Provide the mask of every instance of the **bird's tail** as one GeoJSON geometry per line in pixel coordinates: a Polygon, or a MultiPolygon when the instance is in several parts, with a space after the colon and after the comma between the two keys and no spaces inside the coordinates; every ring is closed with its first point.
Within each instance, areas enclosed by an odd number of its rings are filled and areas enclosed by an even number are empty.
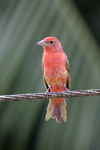
{"type": "Polygon", "coordinates": [[[46,121],[50,119],[50,117],[55,118],[56,118],[56,122],[60,122],[59,123],[61,122],[61,117],[63,117],[63,119],[66,123],[67,121],[67,117],[66,112],[67,114],[66,107],[65,108],[66,104],[65,98],[62,98],[60,106],[56,106],[56,108],[53,104],[53,100],[51,99],[50,98],[49,103],[47,109],[47,113],[45,117],[45,119],[46,121]]]}

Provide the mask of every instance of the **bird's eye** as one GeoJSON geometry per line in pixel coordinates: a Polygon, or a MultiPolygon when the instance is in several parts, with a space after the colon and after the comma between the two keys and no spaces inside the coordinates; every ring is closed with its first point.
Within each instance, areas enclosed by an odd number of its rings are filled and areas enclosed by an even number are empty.
{"type": "Polygon", "coordinates": [[[50,44],[53,44],[53,41],[50,41],[50,44]]]}

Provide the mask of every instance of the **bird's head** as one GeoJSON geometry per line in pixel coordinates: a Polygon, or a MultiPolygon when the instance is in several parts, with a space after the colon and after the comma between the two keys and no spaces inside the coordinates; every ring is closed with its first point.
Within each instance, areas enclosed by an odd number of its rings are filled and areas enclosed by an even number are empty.
{"type": "Polygon", "coordinates": [[[61,44],[57,38],[53,37],[47,37],[37,43],[37,45],[43,46],[45,52],[62,52],[63,51],[61,45],[61,44]]]}

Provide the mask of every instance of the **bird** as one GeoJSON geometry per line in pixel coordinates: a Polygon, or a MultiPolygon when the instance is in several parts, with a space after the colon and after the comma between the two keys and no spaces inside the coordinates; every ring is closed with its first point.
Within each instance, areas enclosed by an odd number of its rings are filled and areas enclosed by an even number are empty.
{"type": "MultiPolygon", "coordinates": [[[[67,56],[64,52],[62,48],[61,44],[57,38],[55,37],[47,37],[37,43],[37,45],[43,46],[44,53],[43,54],[42,60],[43,76],[44,83],[47,90],[46,89],[46,94],[47,96],[48,92],[56,92],[67,91],[69,94],[70,88],[70,69],[69,62],[67,56]]],[[[63,116],[63,121],[67,122],[67,118],[66,104],[65,98],[50,98],[49,101],[47,108],[47,112],[45,118],[46,121],[50,119],[51,117],[56,119],[57,124],[58,123],[61,123],[61,119],[63,116]]]]}

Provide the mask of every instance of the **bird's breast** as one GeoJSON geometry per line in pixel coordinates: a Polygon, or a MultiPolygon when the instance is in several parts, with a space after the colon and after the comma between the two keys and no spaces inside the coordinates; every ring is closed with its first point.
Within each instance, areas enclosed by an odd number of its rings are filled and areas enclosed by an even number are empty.
{"type": "Polygon", "coordinates": [[[43,58],[43,63],[44,77],[46,81],[48,84],[48,85],[52,86],[50,85],[55,86],[59,86],[63,84],[64,83],[66,83],[67,73],[65,64],[65,60],[63,55],[56,54],[56,56],[48,55],[50,56],[44,55],[43,58]]]}
{"type": "Polygon", "coordinates": [[[49,55],[44,54],[46,55],[43,55],[43,61],[44,71],[44,75],[51,75],[56,76],[54,75],[60,74],[58,75],[62,74],[63,71],[65,71],[65,55],[64,57],[63,53],[58,54],[60,53],[57,54],[49,55]]]}

